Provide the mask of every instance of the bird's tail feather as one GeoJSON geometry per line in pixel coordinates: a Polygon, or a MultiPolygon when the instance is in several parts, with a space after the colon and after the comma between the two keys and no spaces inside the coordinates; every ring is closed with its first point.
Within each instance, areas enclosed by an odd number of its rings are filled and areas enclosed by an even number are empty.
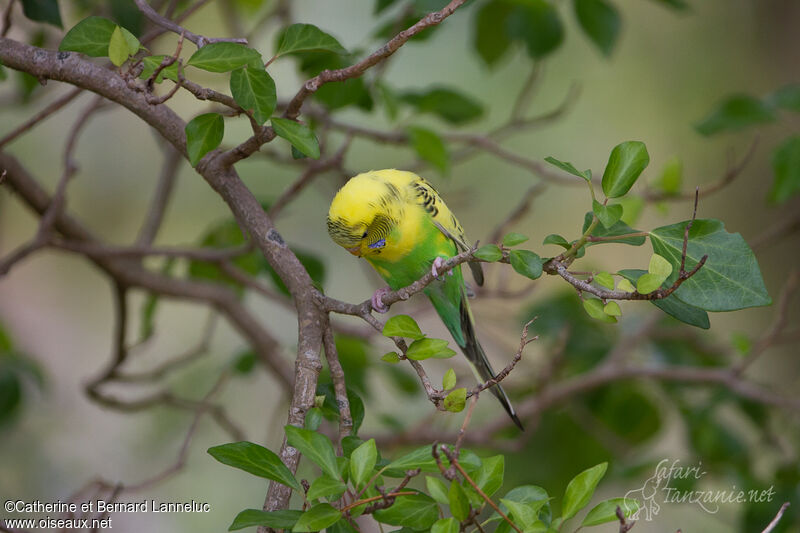
{"type": "MultiPolygon", "coordinates": [[[[474,325],[468,305],[466,297],[462,299],[460,306],[460,325],[464,340],[464,345],[460,346],[462,350],[473,366],[480,380],[484,382],[497,377],[486,355],[476,336],[474,325]]],[[[514,423],[520,430],[524,429],[508,397],[500,384],[498,383],[488,388],[492,393],[500,402],[514,423]]]]}

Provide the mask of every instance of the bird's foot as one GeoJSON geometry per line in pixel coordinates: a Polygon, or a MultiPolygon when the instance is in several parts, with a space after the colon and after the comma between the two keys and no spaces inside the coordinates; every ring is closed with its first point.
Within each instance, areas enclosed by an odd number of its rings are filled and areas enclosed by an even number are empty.
{"type": "MultiPolygon", "coordinates": [[[[439,278],[439,274],[438,270],[443,268],[444,264],[444,259],[441,257],[436,257],[433,262],[431,268],[431,272],[435,278],[439,278]]],[[[448,271],[448,275],[452,276],[453,272],[452,269],[448,271]]]]}
{"type": "Polygon", "coordinates": [[[382,301],[383,297],[390,293],[391,291],[388,287],[384,287],[376,290],[373,294],[371,298],[371,302],[372,308],[376,311],[380,313],[384,313],[388,312],[389,308],[382,301]]]}

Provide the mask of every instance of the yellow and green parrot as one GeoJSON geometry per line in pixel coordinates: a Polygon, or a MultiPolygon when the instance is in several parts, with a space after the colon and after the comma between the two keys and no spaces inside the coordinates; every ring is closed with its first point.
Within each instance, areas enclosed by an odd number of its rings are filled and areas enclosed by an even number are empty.
{"type": "MultiPolygon", "coordinates": [[[[445,260],[469,248],[460,224],[433,187],[422,178],[411,172],[388,169],[366,172],[353,177],[338,191],[331,204],[327,220],[328,232],[333,240],[353,255],[366,259],[390,287],[377,290],[372,297],[372,307],[381,314],[389,310],[381,300],[386,293],[409,285],[430,271],[438,278],[423,290],[454,339],[473,366],[480,380],[484,381],[494,378],[495,374],[476,336],[473,317],[468,303],[466,286],[459,266],[448,272],[448,276],[438,277],[438,271],[445,260]]],[[[522,430],[522,425],[502,387],[498,384],[489,389],[499,400],[515,424],[522,430]]],[[[468,263],[478,286],[483,284],[483,275],[479,263],[468,263]]]]}

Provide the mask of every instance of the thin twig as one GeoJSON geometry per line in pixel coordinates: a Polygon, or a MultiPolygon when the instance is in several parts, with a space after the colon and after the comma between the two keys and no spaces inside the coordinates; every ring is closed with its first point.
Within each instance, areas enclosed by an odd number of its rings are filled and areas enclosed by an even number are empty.
{"type": "Polygon", "coordinates": [[[786,510],[789,506],[791,502],[784,502],[781,506],[775,517],[773,519],[761,533],[771,533],[777,526],[779,522],[786,510]]]}
{"type": "Polygon", "coordinates": [[[16,0],[9,0],[8,4],[3,12],[2,17],[2,29],[0,29],[0,37],[6,37],[10,29],[12,24],[11,19],[12,11],[15,1],[16,0]]]}
{"type": "Polygon", "coordinates": [[[338,445],[341,449],[341,444],[343,439],[352,433],[353,427],[353,420],[351,415],[349,402],[345,380],[345,375],[339,359],[339,357],[329,320],[326,320],[323,331],[323,343],[325,354],[334,388],[337,406],[339,411],[339,434],[338,445]]]}
{"type": "Polygon", "coordinates": [[[43,121],[50,116],[61,109],[83,92],[83,88],[74,88],[51,103],[46,107],[37,113],[24,123],[20,125],[0,139],[0,148],[1,148],[43,121]]]}
{"type": "Polygon", "coordinates": [[[232,42],[247,45],[247,40],[243,38],[210,38],[196,34],[184,28],[177,23],[170,20],[162,16],[149,5],[146,0],[134,0],[140,11],[150,20],[155,24],[167,30],[180,35],[185,35],[185,37],[194,43],[200,48],[210,43],[223,42],[232,42]]]}

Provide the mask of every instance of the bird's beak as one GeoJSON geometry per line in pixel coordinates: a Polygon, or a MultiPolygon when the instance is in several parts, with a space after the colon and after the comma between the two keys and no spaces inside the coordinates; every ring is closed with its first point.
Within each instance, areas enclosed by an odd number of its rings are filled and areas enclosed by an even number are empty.
{"type": "Polygon", "coordinates": [[[360,246],[356,246],[351,248],[346,248],[347,251],[353,255],[358,257],[361,255],[360,250],[360,246]]]}

